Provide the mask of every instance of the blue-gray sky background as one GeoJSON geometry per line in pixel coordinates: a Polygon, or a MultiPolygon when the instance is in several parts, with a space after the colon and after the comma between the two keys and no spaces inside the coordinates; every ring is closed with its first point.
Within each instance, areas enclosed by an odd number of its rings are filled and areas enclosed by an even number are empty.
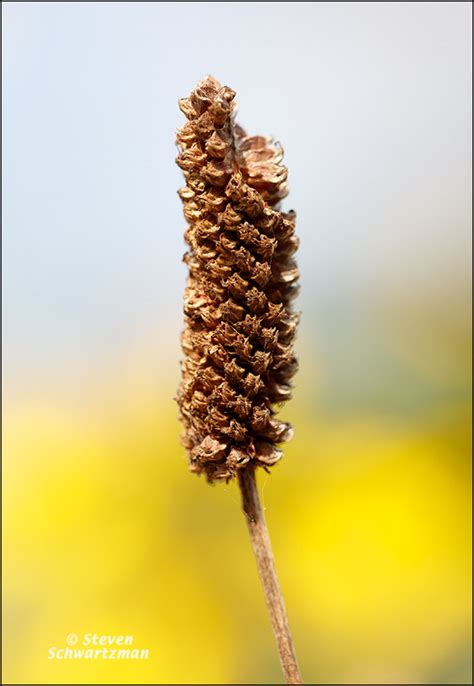
{"type": "MultiPolygon", "coordinates": [[[[284,206],[297,210],[302,288],[299,306],[303,313],[300,342],[321,368],[328,394],[363,395],[374,391],[373,402],[405,403],[399,369],[385,349],[395,337],[402,346],[443,365],[445,346],[464,333],[469,316],[470,250],[471,112],[469,3],[5,3],[3,7],[4,342],[7,398],[35,386],[43,393],[57,382],[92,377],[142,346],[156,353],[155,378],[176,371],[185,268],[181,263],[184,223],[176,190],[183,182],[175,163],[174,131],[184,120],[176,104],[206,72],[237,90],[241,123],[250,133],[275,134],[285,149],[292,191],[284,206]],[[420,323],[420,311],[428,318],[429,335],[420,323]],[[390,377],[400,386],[387,392],[390,377]],[[424,350],[415,351],[422,337],[424,350]]],[[[410,397],[420,391],[415,379],[410,397]]]]}

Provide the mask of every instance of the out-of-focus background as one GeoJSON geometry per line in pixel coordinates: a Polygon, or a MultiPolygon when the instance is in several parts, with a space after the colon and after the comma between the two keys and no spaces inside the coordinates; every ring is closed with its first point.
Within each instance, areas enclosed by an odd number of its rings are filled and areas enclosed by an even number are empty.
{"type": "Polygon", "coordinates": [[[175,163],[174,130],[184,122],[176,103],[208,72],[238,91],[240,123],[252,133],[275,134],[285,148],[292,191],[284,207],[297,209],[302,291],[297,305],[303,314],[298,344],[300,363],[294,399],[280,415],[294,422],[295,437],[271,475],[260,474],[260,484],[303,675],[309,683],[470,683],[470,200],[471,168],[470,3],[38,3],[3,4],[4,445],[5,683],[280,683],[279,665],[234,484],[211,486],[187,472],[173,398],[179,377],[184,220],[176,190],[183,182],[175,163]],[[133,634],[135,646],[149,648],[148,661],[48,660],[49,647],[65,647],[67,634],[133,634]]]}

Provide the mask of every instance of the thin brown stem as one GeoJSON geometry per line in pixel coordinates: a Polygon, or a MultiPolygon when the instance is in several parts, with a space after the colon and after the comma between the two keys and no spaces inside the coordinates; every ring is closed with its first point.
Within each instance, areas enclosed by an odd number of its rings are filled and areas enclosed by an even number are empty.
{"type": "Polygon", "coordinates": [[[265,597],[271,620],[273,630],[279,651],[282,668],[287,684],[303,684],[297,661],[289,627],[284,600],[278,579],[267,528],[261,506],[255,478],[255,470],[251,468],[245,468],[238,471],[239,484],[241,492],[243,509],[246,517],[251,540],[265,597]]]}

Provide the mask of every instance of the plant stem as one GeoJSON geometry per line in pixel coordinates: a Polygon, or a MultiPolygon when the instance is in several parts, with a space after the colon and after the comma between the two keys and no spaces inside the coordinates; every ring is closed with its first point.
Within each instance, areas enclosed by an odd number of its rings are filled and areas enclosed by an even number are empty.
{"type": "Polygon", "coordinates": [[[287,684],[303,684],[296,658],[295,652],[290,632],[284,600],[279,583],[271,547],[270,539],[261,506],[255,478],[255,469],[247,467],[238,471],[238,479],[241,492],[243,509],[246,516],[248,528],[271,621],[280,656],[283,673],[287,684]]]}

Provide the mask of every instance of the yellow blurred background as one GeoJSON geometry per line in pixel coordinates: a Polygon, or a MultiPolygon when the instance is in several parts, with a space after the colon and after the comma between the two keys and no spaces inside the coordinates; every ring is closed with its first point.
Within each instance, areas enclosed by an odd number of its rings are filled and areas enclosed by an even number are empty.
{"type": "MultiPolygon", "coordinates": [[[[235,484],[211,486],[190,474],[178,442],[179,429],[172,400],[176,371],[157,396],[150,369],[157,368],[148,351],[135,351],[120,361],[120,370],[90,388],[49,398],[42,394],[20,403],[6,403],[4,423],[5,487],[5,683],[281,683],[278,662],[235,484]],[[46,659],[50,646],[63,647],[70,632],[133,635],[136,646],[150,648],[149,660],[126,662],[46,659]]],[[[300,343],[302,366],[296,396],[284,414],[292,420],[297,431],[283,461],[269,476],[261,472],[259,482],[303,675],[311,683],[468,683],[470,672],[470,405],[468,395],[469,338],[453,340],[453,323],[436,354],[420,340],[424,355],[411,356],[392,338],[391,353],[417,377],[417,384],[444,390],[445,399],[426,412],[410,408],[406,418],[353,408],[349,415],[341,409],[324,412],[311,393],[316,354],[300,343]]],[[[320,384],[324,388],[324,370],[319,369],[320,384]]]]}

